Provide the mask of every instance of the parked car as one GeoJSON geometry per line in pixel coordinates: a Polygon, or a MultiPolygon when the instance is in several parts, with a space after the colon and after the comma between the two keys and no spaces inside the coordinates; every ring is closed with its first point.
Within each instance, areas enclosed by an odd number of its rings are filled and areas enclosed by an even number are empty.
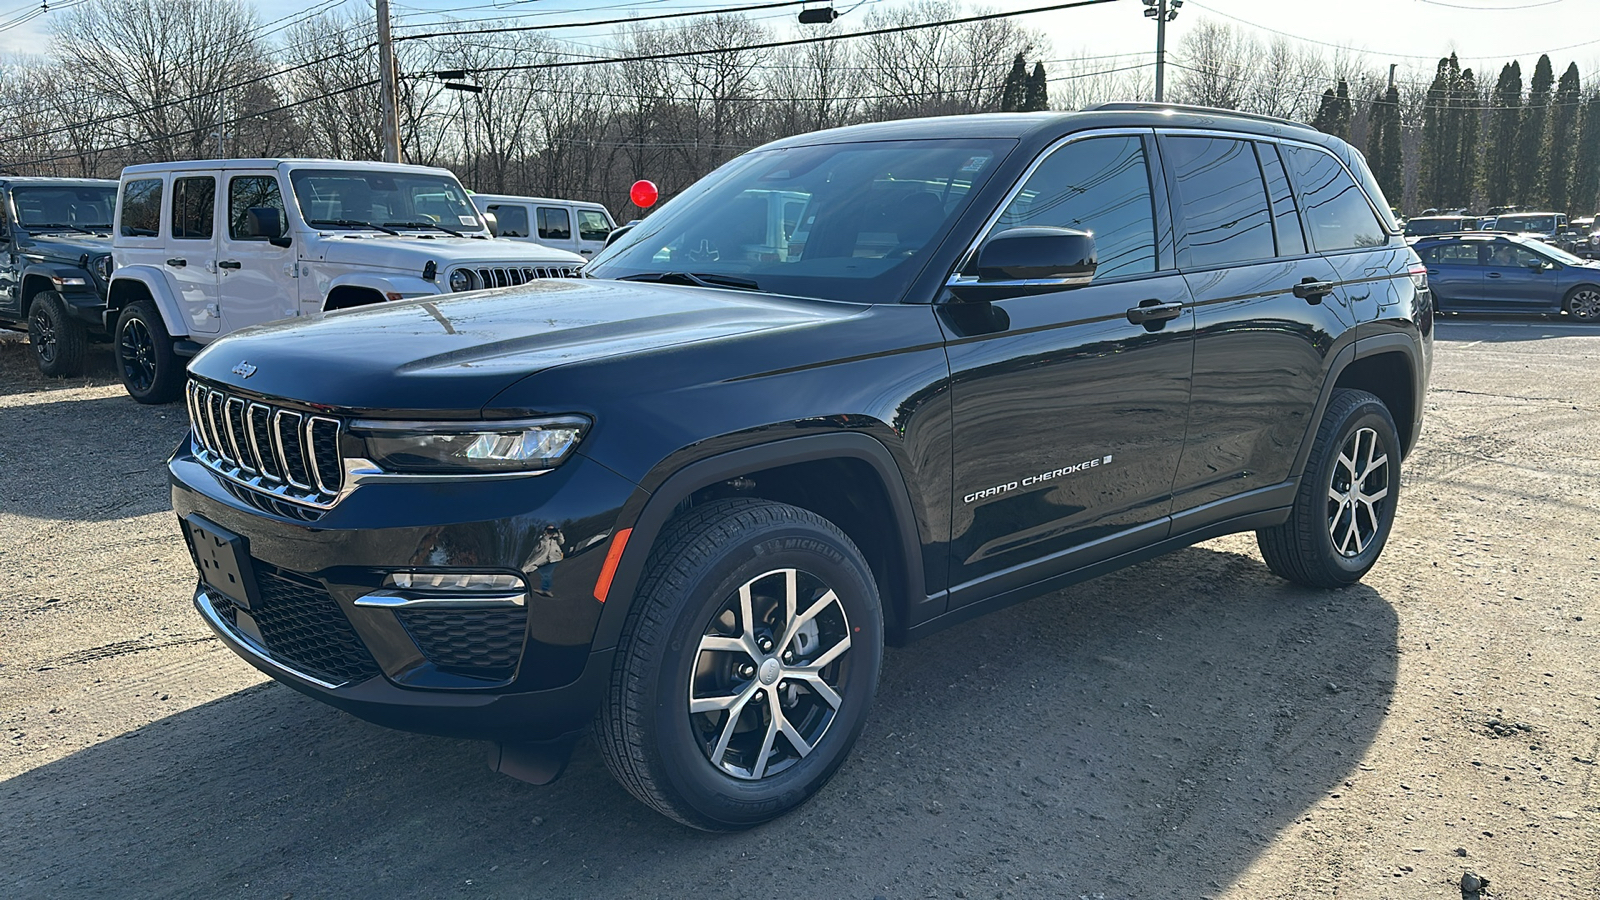
{"type": "Polygon", "coordinates": [[[689,826],[725,830],[755,826],[803,803],[839,768],[868,717],[886,642],[902,643],[1006,605],[1220,534],[1254,530],[1268,569],[1296,584],[1329,589],[1356,583],[1376,562],[1395,521],[1401,464],[1418,439],[1431,360],[1432,312],[1424,268],[1402,237],[1362,156],[1343,141],[1293,122],[1211,109],[1109,103],[1083,112],[979,115],[873,123],[786,138],[734,159],[667,203],[590,262],[582,280],[537,282],[503,293],[402,302],[250,330],[215,342],[192,361],[187,395],[193,431],[170,460],[173,502],[200,573],[194,605],[225,645],[267,674],[317,699],[394,728],[494,740],[493,766],[536,782],[556,777],[578,735],[592,726],[611,771],[641,801],[689,826]],[[783,255],[764,245],[775,191],[804,201],[783,255]]]}
{"type": "Polygon", "coordinates": [[[599,203],[497,194],[472,194],[472,202],[479,211],[494,216],[496,221],[495,234],[501,238],[531,242],[591,257],[605,247],[606,238],[617,225],[606,207],[599,203]]]}
{"type": "Polygon", "coordinates": [[[175,400],[182,388],[183,361],[217,338],[244,327],[279,319],[394,300],[521,284],[539,278],[575,278],[584,258],[561,250],[494,240],[452,173],[445,169],[369,162],[322,160],[242,159],[151,164],[127,167],[122,174],[114,242],[115,268],[108,291],[108,321],[114,317],[118,362],[127,392],[141,403],[175,400]]]}
{"type": "Polygon", "coordinates": [[[1600,262],[1586,260],[1538,240],[1511,234],[1486,234],[1423,238],[1414,247],[1426,265],[1435,304],[1440,312],[1485,312],[1564,313],[1579,322],[1600,322],[1600,262]]]}
{"type": "Polygon", "coordinates": [[[26,329],[40,372],[52,376],[73,376],[81,373],[84,350],[89,341],[106,338],[105,295],[111,264],[111,211],[115,202],[117,182],[111,180],[17,177],[0,177],[0,328],[26,329]]]}
{"type": "Polygon", "coordinates": [[[1435,215],[1431,216],[1421,216],[1410,219],[1405,223],[1403,232],[1407,240],[1413,243],[1422,236],[1476,230],[1480,223],[1479,217],[1454,215],[1435,215]]]}
{"type": "Polygon", "coordinates": [[[1497,231],[1527,236],[1551,245],[1562,246],[1566,241],[1563,234],[1569,230],[1568,218],[1565,214],[1550,212],[1521,212],[1497,217],[1495,229],[1497,231]]]}

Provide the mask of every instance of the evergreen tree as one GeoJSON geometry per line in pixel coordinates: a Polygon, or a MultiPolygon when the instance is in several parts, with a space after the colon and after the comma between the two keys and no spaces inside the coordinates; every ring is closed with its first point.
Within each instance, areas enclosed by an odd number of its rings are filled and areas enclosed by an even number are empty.
{"type": "Polygon", "coordinates": [[[1048,81],[1043,62],[1038,61],[1026,83],[1025,97],[1022,107],[1022,111],[1044,111],[1050,109],[1048,81]]]}
{"type": "Polygon", "coordinates": [[[1574,155],[1574,174],[1571,206],[1574,213],[1590,214],[1600,211],[1600,92],[1591,92],[1585,105],[1574,155]]]}
{"type": "Polygon", "coordinates": [[[1548,185],[1544,178],[1548,159],[1547,129],[1551,93],[1555,80],[1549,56],[1541,54],[1529,83],[1529,95],[1517,139],[1517,203],[1541,207],[1548,206],[1548,185]]]}
{"type": "Polygon", "coordinates": [[[1486,144],[1484,172],[1484,190],[1490,206],[1507,206],[1515,195],[1518,166],[1517,137],[1521,129],[1522,103],[1522,78],[1519,62],[1513,61],[1503,67],[1493,93],[1489,132],[1486,144]]]}
{"type": "Polygon", "coordinates": [[[1014,59],[1013,65],[1003,84],[1001,98],[1001,111],[1006,112],[1020,111],[1025,103],[1028,74],[1023,55],[1019,52],[1014,59]]]}
{"type": "Polygon", "coordinates": [[[1391,85],[1386,92],[1372,101],[1366,154],[1379,186],[1391,204],[1399,204],[1403,191],[1403,173],[1401,151],[1401,131],[1398,87],[1391,85]]]}
{"type": "Polygon", "coordinates": [[[1334,87],[1324,91],[1318,111],[1310,124],[1314,128],[1328,134],[1337,136],[1348,141],[1354,112],[1353,105],[1349,98],[1349,90],[1347,81],[1341,77],[1334,87]]]}
{"type": "Polygon", "coordinates": [[[1573,158],[1581,100],[1580,73],[1575,63],[1571,63],[1560,79],[1555,95],[1551,113],[1551,125],[1548,155],[1548,169],[1545,176],[1551,208],[1556,211],[1567,211],[1573,199],[1571,194],[1573,167],[1573,158]]]}
{"type": "Polygon", "coordinates": [[[1453,208],[1467,208],[1471,206],[1479,163],[1479,143],[1481,124],[1479,109],[1481,102],[1473,71],[1469,69],[1462,70],[1452,89],[1451,121],[1453,161],[1446,184],[1446,204],[1453,208]]]}
{"type": "Polygon", "coordinates": [[[1452,169],[1458,162],[1458,118],[1452,114],[1453,97],[1460,75],[1458,60],[1453,55],[1438,62],[1435,76],[1424,99],[1422,140],[1418,189],[1421,206],[1432,208],[1442,207],[1447,203],[1452,169]]]}

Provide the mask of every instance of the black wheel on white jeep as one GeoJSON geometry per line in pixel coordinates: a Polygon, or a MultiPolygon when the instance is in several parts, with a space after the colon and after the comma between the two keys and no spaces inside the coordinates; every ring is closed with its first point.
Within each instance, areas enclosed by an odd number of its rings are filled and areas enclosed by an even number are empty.
{"type": "Polygon", "coordinates": [[[143,404],[165,403],[176,399],[181,389],[184,365],[174,352],[172,339],[154,305],[146,299],[128,304],[119,317],[116,334],[116,355],[125,388],[132,398],[143,404]]]}
{"type": "Polygon", "coordinates": [[[832,523],[808,511],[768,501],[735,498],[695,507],[670,524],[651,556],[620,641],[618,661],[596,727],[598,741],[612,774],[640,800],[688,826],[715,831],[743,829],[773,819],[804,802],[825,784],[845,758],[863,727],[875,691],[882,654],[882,614],[872,573],[852,541],[832,523]]]}

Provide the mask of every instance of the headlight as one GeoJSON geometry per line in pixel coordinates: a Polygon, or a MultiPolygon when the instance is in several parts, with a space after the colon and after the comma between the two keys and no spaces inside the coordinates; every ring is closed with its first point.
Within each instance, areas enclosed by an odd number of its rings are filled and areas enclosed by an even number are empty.
{"type": "Polygon", "coordinates": [[[114,264],[113,257],[109,254],[105,254],[94,258],[91,262],[91,270],[103,281],[109,281],[114,269],[114,264]]]}
{"type": "Polygon", "coordinates": [[[398,474],[473,474],[539,471],[556,467],[571,453],[589,427],[589,420],[574,415],[546,419],[500,422],[447,422],[437,423],[358,421],[350,423],[350,434],[364,442],[367,457],[386,472],[398,474]]]}
{"type": "Polygon", "coordinates": [[[51,276],[51,280],[57,288],[65,287],[86,286],[88,281],[85,278],[73,276],[51,276]]]}
{"type": "Polygon", "coordinates": [[[459,292],[469,290],[471,286],[471,278],[467,271],[463,269],[456,269],[449,275],[449,284],[452,291],[459,292]]]}

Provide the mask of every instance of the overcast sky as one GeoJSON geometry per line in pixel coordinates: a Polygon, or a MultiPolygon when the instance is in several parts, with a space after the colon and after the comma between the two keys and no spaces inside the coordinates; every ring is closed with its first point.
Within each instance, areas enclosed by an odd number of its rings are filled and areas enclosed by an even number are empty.
{"type": "MultiPolygon", "coordinates": [[[[1520,58],[1527,73],[1540,52],[1550,52],[1558,72],[1575,59],[1590,84],[1600,63],[1600,0],[1186,0],[1178,18],[1169,26],[1169,47],[1182,38],[1185,29],[1205,20],[1230,22],[1254,28],[1265,39],[1278,32],[1298,41],[1348,47],[1366,52],[1375,62],[1430,69],[1437,58],[1456,50],[1466,64],[1493,75],[1506,59],[1520,58]]],[[[390,3],[399,30],[456,19],[517,18],[524,22],[581,22],[587,19],[744,5],[758,0],[395,0],[390,3]]],[[[1155,25],[1143,17],[1141,0],[1118,0],[1103,6],[1026,16],[1018,20],[1046,32],[1052,44],[1051,57],[1141,52],[1154,48],[1155,25]]],[[[252,0],[263,23],[281,22],[312,9],[371,10],[371,0],[252,0]]],[[[63,13],[51,12],[0,33],[0,50],[39,53],[46,45],[52,21],[63,13]]],[[[1004,0],[988,3],[967,0],[967,5],[1011,10],[1051,4],[1052,0],[1004,0]]],[[[841,27],[858,28],[872,6],[898,0],[866,0],[840,20],[841,27]]],[[[0,0],[0,25],[39,4],[0,0]]],[[[793,20],[794,9],[752,13],[772,24],[793,20]]],[[[581,40],[593,37],[593,31],[548,32],[581,40]]],[[[835,8],[848,11],[857,0],[839,0],[835,8]]]]}

